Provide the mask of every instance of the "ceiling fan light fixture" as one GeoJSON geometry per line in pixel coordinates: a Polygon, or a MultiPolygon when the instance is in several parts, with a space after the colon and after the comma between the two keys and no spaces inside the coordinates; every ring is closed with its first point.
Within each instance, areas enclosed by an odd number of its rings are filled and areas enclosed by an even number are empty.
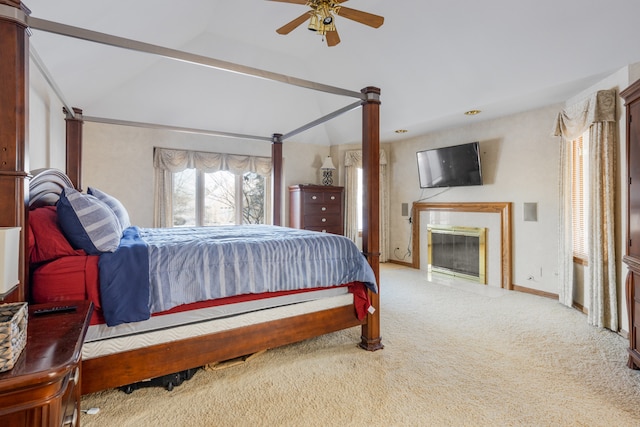
{"type": "Polygon", "coordinates": [[[327,25],[326,21],[327,19],[325,18],[322,23],[322,27],[323,33],[329,32],[332,31],[336,31],[335,23],[334,22],[333,17],[327,25]]]}
{"type": "Polygon", "coordinates": [[[312,14],[309,22],[308,29],[311,31],[318,31],[319,29],[319,24],[318,17],[316,14],[312,14]]]}
{"type": "Polygon", "coordinates": [[[333,21],[332,11],[330,6],[329,4],[325,2],[317,9],[318,14],[322,19],[323,24],[326,25],[330,25],[333,21]]]}
{"type": "Polygon", "coordinates": [[[308,20],[307,29],[321,35],[324,42],[326,36],[327,46],[331,47],[339,44],[340,40],[334,19],[339,15],[345,18],[368,26],[374,28],[378,28],[384,23],[384,17],[354,9],[348,8],[341,5],[345,0],[270,0],[285,3],[293,3],[307,6],[310,10],[289,22],[276,30],[277,34],[286,35],[301,25],[308,20]]]}

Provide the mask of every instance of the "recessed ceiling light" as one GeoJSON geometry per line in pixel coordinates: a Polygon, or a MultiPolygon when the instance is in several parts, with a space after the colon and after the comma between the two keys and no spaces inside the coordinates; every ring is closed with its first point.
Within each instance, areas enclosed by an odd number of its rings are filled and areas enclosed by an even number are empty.
{"type": "Polygon", "coordinates": [[[396,132],[395,133],[401,134],[406,133],[409,131],[405,129],[398,129],[394,131],[396,132]]]}
{"type": "Polygon", "coordinates": [[[481,110],[479,110],[473,109],[475,110],[470,110],[465,112],[464,114],[466,115],[470,115],[471,116],[476,115],[481,113],[481,110]]]}

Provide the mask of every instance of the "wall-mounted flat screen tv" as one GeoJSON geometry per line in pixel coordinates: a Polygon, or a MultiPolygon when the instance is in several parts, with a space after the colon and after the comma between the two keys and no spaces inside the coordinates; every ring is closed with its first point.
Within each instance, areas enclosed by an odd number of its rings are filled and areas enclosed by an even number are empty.
{"type": "Polygon", "coordinates": [[[417,159],[419,178],[421,188],[426,188],[482,185],[481,161],[478,142],[469,143],[427,150],[417,152],[417,159]]]}

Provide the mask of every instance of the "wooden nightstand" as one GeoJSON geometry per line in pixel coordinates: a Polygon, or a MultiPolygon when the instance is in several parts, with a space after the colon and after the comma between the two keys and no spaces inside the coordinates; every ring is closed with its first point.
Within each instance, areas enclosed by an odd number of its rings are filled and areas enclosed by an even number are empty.
{"type": "Polygon", "coordinates": [[[294,185],[289,187],[290,201],[290,227],[343,235],[344,233],[344,187],[311,185],[294,185]]]}
{"type": "Polygon", "coordinates": [[[80,406],[81,350],[93,309],[92,303],[88,301],[66,301],[46,304],[30,305],[27,329],[27,342],[20,356],[11,370],[0,373],[0,426],[78,426],[80,418],[80,406]],[[33,313],[37,309],[73,305],[78,307],[73,311],[37,315],[33,313]]]}

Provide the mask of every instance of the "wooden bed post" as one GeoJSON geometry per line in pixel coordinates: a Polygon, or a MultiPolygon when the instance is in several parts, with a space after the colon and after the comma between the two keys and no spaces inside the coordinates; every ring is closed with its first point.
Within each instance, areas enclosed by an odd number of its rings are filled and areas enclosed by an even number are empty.
{"type": "Polygon", "coordinates": [[[272,186],[273,216],[272,220],[273,224],[278,226],[282,224],[282,178],[283,168],[282,145],[282,134],[275,133],[272,137],[272,160],[273,164],[272,171],[272,186]]]}
{"type": "Polygon", "coordinates": [[[361,90],[367,97],[363,104],[363,135],[362,139],[363,171],[363,223],[362,242],[363,252],[374,272],[378,286],[378,294],[368,291],[372,306],[375,310],[374,314],[368,313],[367,318],[367,323],[362,326],[362,333],[360,347],[370,351],[375,351],[384,347],[381,342],[380,325],[380,299],[379,294],[381,290],[379,275],[379,259],[380,255],[379,240],[380,223],[379,219],[380,205],[379,195],[380,183],[380,153],[379,128],[380,88],[367,87],[361,90]]]}
{"type": "Polygon", "coordinates": [[[0,154],[0,226],[9,227],[21,227],[19,267],[19,283],[16,289],[0,298],[2,302],[26,301],[27,297],[28,264],[26,261],[27,245],[26,233],[28,196],[28,161],[27,152],[28,130],[28,98],[29,84],[28,80],[29,48],[26,20],[27,10],[20,1],[0,0],[0,154]]]}
{"type": "Polygon", "coordinates": [[[65,120],[66,124],[66,174],[70,179],[74,186],[78,191],[82,191],[82,129],[83,123],[82,110],[77,108],[73,107],[74,117],[63,106],[63,111],[66,116],[65,120]]]}

